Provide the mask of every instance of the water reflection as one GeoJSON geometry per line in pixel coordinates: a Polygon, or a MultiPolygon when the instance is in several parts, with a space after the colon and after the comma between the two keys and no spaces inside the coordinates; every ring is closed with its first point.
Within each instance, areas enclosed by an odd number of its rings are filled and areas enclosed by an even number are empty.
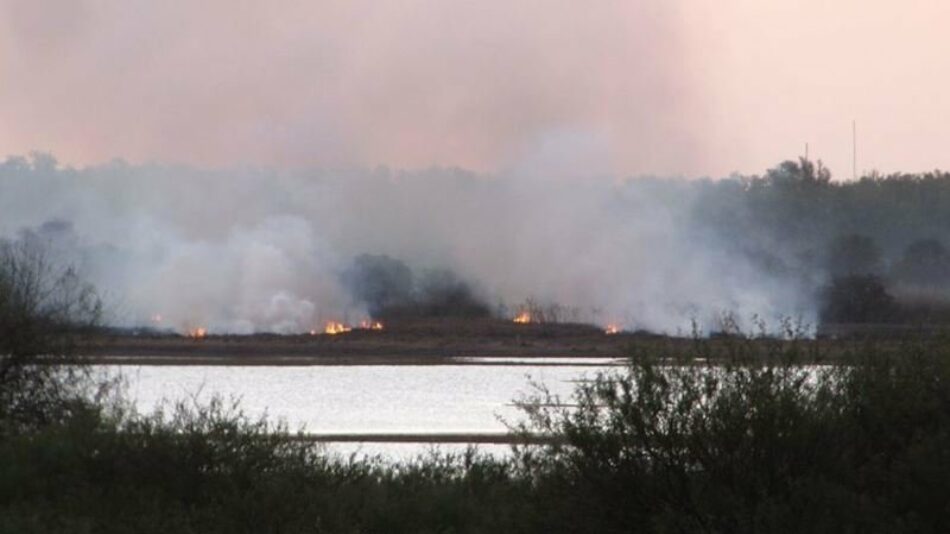
{"type": "MultiPolygon", "coordinates": [[[[542,382],[552,393],[568,397],[579,379],[592,376],[598,369],[567,364],[559,367],[546,360],[542,365],[479,365],[439,366],[409,365],[272,367],[206,366],[115,366],[107,369],[113,374],[120,373],[127,382],[129,395],[140,411],[147,412],[170,402],[195,396],[206,401],[213,395],[239,398],[244,412],[253,417],[266,415],[271,419],[284,421],[294,430],[317,433],[493,433],[506,431],[504,421],[516,422],[522,418],[512,401],[531,391],[531,382],[542,382]]],[[[350,443],[328,445],[329,450],[347,454],[380,454],[406,458],[433,448],[427,444],[350,443]]],[[[508,451],[505,445],[481,445],[480,450],[492,452],[508,451]]],[[[454,444],[439,448],[461,453],[467,446],[454,444]]]]}

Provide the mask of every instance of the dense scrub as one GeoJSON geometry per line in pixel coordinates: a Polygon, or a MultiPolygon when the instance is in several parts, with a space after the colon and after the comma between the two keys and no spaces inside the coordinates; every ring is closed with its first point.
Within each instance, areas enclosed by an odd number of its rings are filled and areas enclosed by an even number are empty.
{"type": "Polygon", "coordinates": [[[525,494],[511,477],[511,466],[472,456],[449,457],[435,456],[396,468],[372,460],[358,461],[328,457],[310,445],[292,440],[264,422],[249,420],[225,404],[216,402],[204,407],[178,406],[171,417],[150,416],[116,420],[96,410],[34,432],[7,437],[0,444],[0,532],[395,532],[489,531],[510,523],[518,497],[525,494]]]}
{"type": "MultiPolygon", "coordinates": [[[[576,410],[543,408],[553,403],[527,403],[533,428],[565,436],[567,441],[525,454],[540,491],[551,492],[544,501],[559,502],[541,514],[545,529],[584,531],[720,532],[946,532],[950,527],[950,356],[942,346],[907,344],[892,350],[869,346],[857,346],[845,362],[830,366],[801,366],[797,349],[767,350],[749,340],[736,338],[729,358],[718,358],[716,366],[657,360],[652,354],[641,357],[623,374],[605,374],[576,391],[576,410]]],[[[701,342],[697,355],[712,357],[701,342]]]]}

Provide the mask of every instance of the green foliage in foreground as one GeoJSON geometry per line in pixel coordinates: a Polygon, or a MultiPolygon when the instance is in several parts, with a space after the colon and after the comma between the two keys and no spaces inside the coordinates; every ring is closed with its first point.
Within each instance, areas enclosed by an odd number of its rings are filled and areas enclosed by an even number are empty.
{"type": "Polygon", "coordinates": [[[14,532],[405,532],[482,531],[496,529],[501,516],[484,512],[500,508],[516,495],[517,484],[511,479],[509,466],[473,456],[437,456],[400,466],[389,466],[379,461],[330,458],[312,446],[289,439],[263,421],[250,421],[233,408],[216,400],[203,407],[178,406],[170,419],[159,416],[112,421],[91,410],[67,423],[5,440],[0,446],[0,530],[14,532]]]}
{"type": "Polygon", "coordinates": [[[727,356],[708,354],[711,344],[698,342],[695,357],[717,356],[715,366],[636,357],[625,371],[605,374],[577,389],[572,408],[559,408],[543,391],[523,404],[531,419],[520,430],[561,435],[563,442],[519,449],[511,460],[496,460],[475,455],[431,456],[401,465],[328,457],[312,446],[281,438],[282,429],[245,418],[234,408],[217,401],[202,407],[179,406],[172,415],[143,417],[91,405],[64,421],[0,436],[0,530],[12,532],[828,532],[950,532],[950,357],[942,344],[859,347],[845,364],[825,367],[798,366],[795,345],[736,339],[727,356]]]}
{"type": "Polygon", "coordinates": [[[567,436],[566,445],[555,445],[526,455],[546,500],[562,503],[544,513],[545,527],[579,531],[723,532],[950,532],[950,357],[938,348],[906,345],[892,352],[865,346],[844,364],[828,367],[797,365],[794,346],[761,356],[753,341],[738,339],[733,347],[734,357],[711,366],[640,359],[623,375],[604,375],[577,390],[577,410],[527,408],[533,419],[529,427],[567,436]]]}

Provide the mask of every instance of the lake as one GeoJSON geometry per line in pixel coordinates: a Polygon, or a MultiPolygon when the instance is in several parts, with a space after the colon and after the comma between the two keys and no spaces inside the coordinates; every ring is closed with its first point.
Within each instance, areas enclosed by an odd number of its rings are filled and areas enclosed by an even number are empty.
{"type": "MultiPolygon", "coordinates": [[[[237,366],[107,366],[107,373],[124,377],[128,387],[127,393],[141,412],[148,412],[174,401],[194,397],[201,403],[215,395],[239,399],[242,409],[252,417],[266,415],[269,419],[286,422],[290,429],[316,434],[465,434],[500,433],[507,429],[503,421],[515,422],[523,418],[512,402],[533,391],[531,383],[543,383],[549,390],[565,399],[569,397],[578,380],[593,376],[597,371],[617,364],[616,360],[580,358],[460,358],[444,365],[237,366]]],[[[328,450],[339,453],[380,454],[396,459],[404,459],[432,448],[428,443],[353,443],[329,443],[328,450]]],[[[505,445],[481,445],[480,450],[495,453],[509,450],[505,445]]],[[[439,445],[441,450],[461,450],[467,445],[439,445]]]]}

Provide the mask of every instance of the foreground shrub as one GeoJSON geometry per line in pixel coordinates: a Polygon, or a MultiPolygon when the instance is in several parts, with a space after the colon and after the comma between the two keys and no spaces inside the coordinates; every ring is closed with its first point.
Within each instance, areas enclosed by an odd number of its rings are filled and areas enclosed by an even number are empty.
{"type": "Polygon", "coordinates": [[[514,507],[520,495],[508,464],[470,453],[458,456],[436,454],[399,465],[388,464],[379,459],[338,458],[266,421],[248,419],[233,405],[217,399],[205,405],[176,405],[169,416],[157,414],[146,417],[101,411],[0,441],[0,531],[29,532],[481,532],[514,524],[514,507]]]}
{"type": "Polygon", "coordinates": [[[745,347],[708,366],[686,362],[664,362],[648,356],[635,359],[625,373],[606,373],[579,387],[574,397],[575,408],[558,407],[560,401],[543,393],[525,404],[532,421],[523,429],[563,436],[565,441],[521,451],[521,461],[535,478],[541,500],[555,503],[543,510],[544,528],[551,531],[747,532],[950,532],[950,365],[945,351],[934,347],[905,346],[896,352],[865,346],[840,365],[825,367],[800,365],[794,344],[761,355],[762,343],[736,342],[745,347]]]}
{"type": "Polygon", "coordinates": [[[100,320],[101,304],[91,286],[82,282],[72,269],[59,267],[48,261],[46,248],[29,240],[8,241],[0,239],[0,435],[23,430],[28,427],[60,421],[82,408],[81,390],[89,384],[84,367],[75,364],[76,348],[84,337],[100,320]],[[45,365],[50,359],[71,360],[72,365],[64,366],[45,365]]]}

